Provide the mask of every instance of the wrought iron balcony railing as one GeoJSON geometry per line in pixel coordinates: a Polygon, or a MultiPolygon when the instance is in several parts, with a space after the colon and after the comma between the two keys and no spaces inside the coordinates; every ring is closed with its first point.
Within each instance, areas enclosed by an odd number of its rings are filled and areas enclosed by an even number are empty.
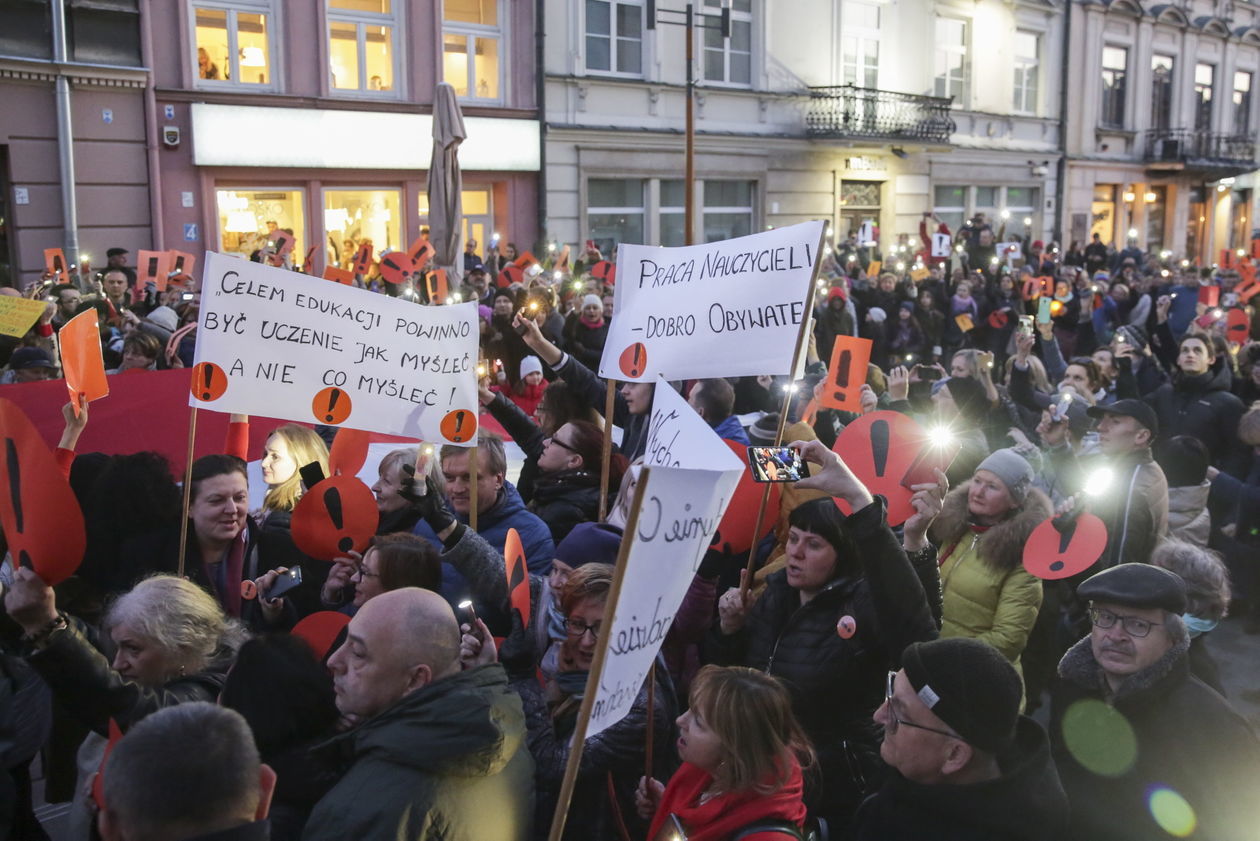
{"type": "Polygon", "coordinates": [[[1217,169],[1236,169],[1242,173],[1256,168],[1255,157],[1255,140],[1253,136],[1202,132],[1189,129],[1155,129],[1146,132],[1145,160],[1149,163],[1181,164],[1188,168],[1217,169]]]}
{"type": "Polygon", "coordinates": [[[807,134],[812,137],[848,138],[852,137],[937,143],[948,143],[956,126],[950,115],[952,99],[911,94],[845,85],[839,86],[813,87],[809,89],[810,100],[806,117],[807,134]]]}

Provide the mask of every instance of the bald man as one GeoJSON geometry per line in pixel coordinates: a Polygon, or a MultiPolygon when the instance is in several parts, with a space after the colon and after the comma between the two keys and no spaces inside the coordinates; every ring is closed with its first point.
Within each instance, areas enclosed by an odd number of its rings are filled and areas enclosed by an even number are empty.
{"type": "Polygon", "coordinates": [[[366,602],[349,624],[345,643],[330,658],[339,710],[358,725],[321,747],[353,760],[344,777],[316,806],[304,830],[303,841],[330,839],[482,841],[487,838],[526,841],[532,825],[534,763],[525,744],[526,728],[520,699],[509,689],[506,671],[497,663],[461,670],[459,659],[460,630],[448,603],[434,592],[416,588],[405,588],[380,594],[366,602]]]}

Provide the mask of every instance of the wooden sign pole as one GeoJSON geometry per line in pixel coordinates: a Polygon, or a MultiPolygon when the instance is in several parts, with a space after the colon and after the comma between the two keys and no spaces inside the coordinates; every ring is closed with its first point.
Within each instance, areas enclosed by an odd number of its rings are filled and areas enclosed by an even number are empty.
{"type": "Polygon", "coordinates": [[[198,407],[191,407],[188,432],[182,501],[182,514],[180,524],[180,534],[177,571],[178,576],[184,576],[188,533],[188,526],[191,492],[191,481],[194,456],[194,445],[198,407]]]}
{"type": "MultiPolygon", "coordinates": [[[[805,299],[800,328],[789,375],[790,381],[784,395],[775,438],[775,447],[781,446],[792,398],[795,393],[795,379],[802,355],[807,352],[808,336],[822,255],[826,237],[826,223],[824,222],[805,299]]],[[[746,565],[747,574],[741,587],[741,596],[746,597],[753,579],[757,548],[761,539],[761,528],[769,498],[771,485],[767,483],[764,488],[762,497],[755,520],[753,536],[746,565]]]]}
{"type": "Polygon", "coordinates": [[[604,521],[608,512],[608,504],[612,442],[612,435],[613,417],[615,406],[616,384],[614,380],[608,379],[606,385],[606,392],[602,449],[601,457],[600,492],[598,512],[598,521],[604,521]]]}
{"type": "MultiPolygon", "coordinates": [[[[560,841],[564,832],[569,806],[573,793],[588,727],[610,638],[610,633],[602,633],[598,640],[576,724],[570,743],[570,749],[549,835],[547,841],[560,841]]],[[[650,474],[650,468],[645,468],[639,478],[618,556],[611,588],[606,602],[603,629],[611,630],[630,551],[637,529],[638,519],[650,474]]]]}

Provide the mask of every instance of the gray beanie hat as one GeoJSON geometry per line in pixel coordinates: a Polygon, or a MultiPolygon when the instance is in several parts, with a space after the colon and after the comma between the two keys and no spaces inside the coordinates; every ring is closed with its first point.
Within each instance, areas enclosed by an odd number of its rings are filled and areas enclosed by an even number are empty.
{"type": "Polygon", "coordinates": [[[1032,468],[1028,461],[1015,450],[1011,448],[1005,448],[993,452],[980,463],[976,470],[987,470],[996,475],[1006,486],[1013,500],[1017,505],[1023,503],[1034,477],[1032,468]]]}

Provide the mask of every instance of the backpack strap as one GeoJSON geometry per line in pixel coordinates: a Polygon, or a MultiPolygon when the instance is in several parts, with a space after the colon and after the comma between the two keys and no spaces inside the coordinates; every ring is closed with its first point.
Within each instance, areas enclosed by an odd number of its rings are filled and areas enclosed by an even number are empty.
{"type": "Polygon", "coordinates": [[[804,837],[799,830],[795,823],[785,820],[765,820],[743,827],[730,837],[729,841],[740,841],[752,835],[760,833],[778,833],[786,839],[794,839],[794,841],[804,841],[804,837]]]}

